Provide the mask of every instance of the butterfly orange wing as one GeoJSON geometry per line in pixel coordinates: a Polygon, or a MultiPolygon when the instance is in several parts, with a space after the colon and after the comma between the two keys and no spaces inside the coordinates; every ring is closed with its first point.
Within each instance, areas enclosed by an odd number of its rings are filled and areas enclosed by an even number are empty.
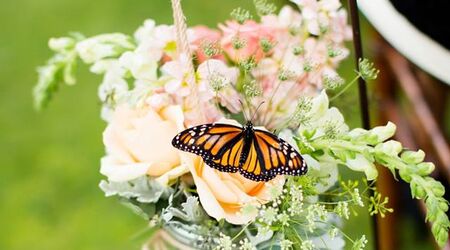
{"type": "Polygon", "coordinates": [[[202,157],[205,163],[209,166],[224,172],[237,172],[238,170],[240,157],[243,147],[244,142],[243,135],[243,129],[237,126],[226,124],[219,124],[205,124],[187,129],[175,136],[172,141],[172,145],[177,148],[184,151],[196,154],[202,157]]]}
{"type": "Polygon", "coordinates": [[[305,174],[307,171],[307,167],[305,162],[299,153],[288,143],[269,132],[256,129],[254,133],[254,137],[246,160],[240,169],[241,174],[245,177],[257,181],[267,181],[274,178],[277,175],[283,175],[281,174],[297,176],[305,174]]]}

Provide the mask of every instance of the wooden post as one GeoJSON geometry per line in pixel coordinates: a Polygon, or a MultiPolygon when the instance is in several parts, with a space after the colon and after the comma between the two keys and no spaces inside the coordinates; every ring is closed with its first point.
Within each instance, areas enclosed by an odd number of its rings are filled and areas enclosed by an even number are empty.
{"type": "MultiPolygon", "coordinates": [[[[350,11],[351,22],[353,34],[353,42],[355,53],[355,61],[356,69],[359,70],[359,60],[363,58],[361,35],[359,21],[359,14],[356,0],[348,0],[349,7],[350,11]]],[[[367,87],[366,83],[364,79],[360,77],[358,80],[359,97],[359,101],[361,113],[362,124],[364,129],[370,129],[370,117],[368,103],[367,87]]],[[[379,249],[378,224],[378,220],[377,216],[372,216],[372,227],[374,242],[374,248],[378,250],[379,249]]],[[[370,194],[372,196],[372,190],[370,194]]]]}

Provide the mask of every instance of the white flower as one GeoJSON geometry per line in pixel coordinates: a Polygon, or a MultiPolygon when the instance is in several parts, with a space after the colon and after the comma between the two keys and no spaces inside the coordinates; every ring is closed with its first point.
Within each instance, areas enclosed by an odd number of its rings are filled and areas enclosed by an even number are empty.
{"type": "Polygon", "coordinates": [[[124,53],[119,59],[120,62],[123,67],[129,69],[135,79],[150,81],[157,80],[157,72],[158,62],[146,54],[137,52],[138,50],[134,52],[129,51],[124,53]]]}
{"type": "Polygon", "coordinates": [[[346,165],[351,169],[355,171],[359,171],[364,172],[367,178],[367,180],[373,180],[377,178],[378,174],[378,173],[374,164],[368,160],[361,154],[356,154],[356,158],[348,158],[346,162],[346,165]]]}
{"type": "Polygon", "coordinates": [[[308,126],[300,126],[299,131],[299,135],[305,130],[309,130],[312,128],[317,129],[314,138],[326,135],[327,136],[332,136],[334,137],[343,133],[346,133],[349,129],[346,124],[343,116],[337,108],[333,107],[329,109],[329,102],[328,97],[324,89],[320,94],[312,99],[312,105],[310,111],[304,115],[309,118],[308,122],[308,126]]]}
{"type": "Polygon", "coordinates": [[[116,56],[123,52],[123,51],[132,49],[135,47],[131,42],[129,37],[123,34],[117,33],[113,33],[109,34],[104,34],[92,37],[84,40],[80,42],[76,45],[76,50],[80,57],[84,62],[88,64],[93,63],[99,60],[104,58],[116,56]]]}
{"type": "Polygon", "coordinates": [[[292,7],[288,6],[284,6],[280,11],[278,16],[278,20],[279,24],[286,28],[295,27],[299,28],[302,22],[302,18],[299,12],[294,10],[292,7]]]}
{"type": "Polygon", "coordinates": [[[378,138],[378,142],[382,142],[390,138],[394,135],[396,130],[396,126],[394,123],[390,122],[388,122],[386,126],[378,126],[372,129],[371,128],[371,133],[377,136],[378,138]]]}
{"type": "MultiPolygon", "coordinates": [[[[90,71],[95,74],[103,74],[110,69],[114,67],[117,67],[115,66],[119,64],[118,63],[117,59],[103,59],[98,61],[97,61],[90,67],[90,71]]],[[[121,70],[121,73],[123,73],[123,70],[121,70]]]]}
{"type": "Polygon", "coordinates": [[[91,67],[91,71],[96,72],[100,74],[100,72],[104,73],[103,80],[98,89],[98,95],[101,102],[102,100],[103,106],[101,112],[101,118],[106,121],[109,121],[113,112],[114,107],[118,104],[124,101],[128,93],[128,84],[124,78],[123,78],[125,71],[115,59],[111,59],[109,60],[101,60],[97,62],[91,67]]]}
{"type": "Polygon", "coordinates": [[[152,39],[152,38],[154,31],[156,25],[154,20],[150,19],[148,19],[144,21],[143,25],[138,28],[134,34],[135,39],[139,42],[137,43],[142,43],[148,40],[152,39]]]}
{"type": "Polygon", "coordinates": [[[335,185],[337,181],[339,176],[339,172],[337,164],[334,159],[327,155],[320,157],[320,163],[308,155],[303,156],[307,163],[309,169],[308,175],[314,177],[319,177],[327,181],[317,183],[315,187],[318,192],[321,193],[326,191],[335,185]]]}
{"type": "Polygon", "coordinates": [[[68,49],[75,45],[75,42],[73,38],[66,37],[62,37],[60,38],[51,38],[48,43],[49,48],[55,51],[60,52],[68,49]]]}
{"type": "Polygon", "coordinates": [[[312,115],[313,115],[313,119],[317,120],[324,116],[329,106],[329,102],[328,97],[324,89],[320,94],[312,99],[312,105],[311,109],[309,113],[312,115]]]}

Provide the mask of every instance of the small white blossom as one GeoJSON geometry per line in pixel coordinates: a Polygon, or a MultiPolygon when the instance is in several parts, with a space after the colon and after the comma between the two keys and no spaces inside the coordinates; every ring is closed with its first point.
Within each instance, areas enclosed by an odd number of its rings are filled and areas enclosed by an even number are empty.
{"type": "Polygon", "coordinates": [[[240,241],[239,243],[240,247],[239,245],[239,250],[254,250],[258,249],[254,246],[253,245],[248,239],[249,238],[245,238],[245,239],[240,241]]]}
{"type": "Polygon", "coordinates": [[[335,227],[333,227],[329,232],[330,237],[333,239],[339,234],[339,229],[335,227]]]}
{"type": "Polygon", "coordinates": [[[313,232],[316,227],[317,227],[316,222],[318,219],[323,220],[325,220],[327,216],[328,212],[326,210],[324,205],[316,204],[312,204],[314,205],[310,205],[307,209],[306,219],[307,221],[307,226],[306,226],[310,232],[313,232]]]}
{"type": "Polygon", "coordinates": [[[270,225],[277,220],[278,209],[274,207],[270,206],[260,210],[260,220],[265,223],[269,225],[270,225]]]}
{"type": "Polygon", "coordinates": [[[310,240],[304,240],[306,241],[302,241],[301,247],[300,245],[301,250],[312,250],[314,249],[314,245],[312,241],[310,240]]]}
{"type": "Polygon", "coordinates": [[[352,248],[352,250],[363,250],[368,242],[368,241],[365,236],[366,235],[362,235],[362,237],[354,242],[352,248]]]}
{"type": "Polygon", "coordinates": [[[231,250],[235,249],[236,245],[236,244],[233,243],[231,237],[228,236],[222,233],[220,233],[220,237],[218,240],[218,244],[216,248],[214,249],[219,250],[231,250]]]}
{"type": "Polygon", "coordinates": [[[292,249],[293,244],[294,243],[289,240],[285,239],[281,241],[280,242],[280,246],[281,250],[288,250],[292,249]]]}
{"type": "Polygon", "coordinates": [[[349,219],[350,211],[349,213],[348,202],[345,202],[343,201],[338,203],[334,210],[338,215],[346,219],[349,219]]]}
{"type": "Polygon", "coordinates": [[[282,226],[286,227],[289,226],[289,222],[290,218],[288,214],[285,212],[283,212],[277,216],[278,221],[280,222],[282,226]]]}
{"type": "Polygon", "coordinates": [[[364,204],[360,195],[359,190],[360,189],[356,188],[353,190],[352,197],[352,198],[359,206],[364,207],[364,204]]]}

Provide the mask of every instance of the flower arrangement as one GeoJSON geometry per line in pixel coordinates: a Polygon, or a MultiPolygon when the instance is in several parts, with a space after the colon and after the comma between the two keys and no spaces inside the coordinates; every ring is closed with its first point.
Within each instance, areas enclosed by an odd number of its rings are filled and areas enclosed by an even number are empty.
{"type": "Polygon", "coordinates": [[[239,8],[231,12],[232,19],[220,24],[216,30],[201,26],[184,29],[176,25],[157,25],[149,19],[131,36],[119,33],[105,34],[87,38],[77,32],[67,37],[49,39],[49,47],[56,53],[45,65],[39,68],[39,80],[34,92],[36,106],[41,109],[48,103],[62,83],[69,85],[76,84],[75,69],[79,59],[90,66],[90,72],[104,76],[97,93],[103,105],[101,116],[108,124],[103,134],[106,156],[102,157],[100,171],[107,178],[99,183],[106,196],[114,196],[149,221],[154,235],[146,247],[152,249],[164,239],[165,244],[184,249],[271,249],[275,246],[282,249],[344,248],[345,240],[353,244],[352,249],[363,249],[367,242],[365,235],[353,240],[340,228],[357,207],[366,207],[371,215],[394,212],[388,206],[388,199],[378,192],[372,182],[377,179],[377,166],[388,168],[396,176],[410,184],[412,198],[424,199],[427,210],[427,220],[432,223],[432,231],[439,245],[447,241],[450,223],[446,214],[448,203],[443,197],[445,190],[442,184],[427,176],[435,169],[432,163],[424,161],[424,151],[409,151],[392,138],[397,128],[393,123],[367,130],[359,128],[349,129],[339,109],[329,106],[328,89],[340,90],[332,98],[336,98],[359,77],[369,80],[376,79],[378,72],[368,60],[362,60],[354,81],[346,84],[336,71],[340,63],[349,54],[344,42],[351,39],[351,31],[347,23],[347,14],[338,0],[292,0],[298,7],[285,6],[277,14],[275,6],[263,0],[254,0],[258,18],[253,18],[249,11],[239,8]],[[267,182],[254,182],[237,173],[220,172],[206,165],[200,157],[177,150],[171,144],[172,138],[185,129],[199,124],[219,122],[244,125],[246,112],[252,114],[254,123],[277,134],[300,152],[310,170],[303,176],[279,176],[267,182]],[[342,180],[338,168],[345,168],[364,173],[364,178],[356,180],[342,180]]]}

